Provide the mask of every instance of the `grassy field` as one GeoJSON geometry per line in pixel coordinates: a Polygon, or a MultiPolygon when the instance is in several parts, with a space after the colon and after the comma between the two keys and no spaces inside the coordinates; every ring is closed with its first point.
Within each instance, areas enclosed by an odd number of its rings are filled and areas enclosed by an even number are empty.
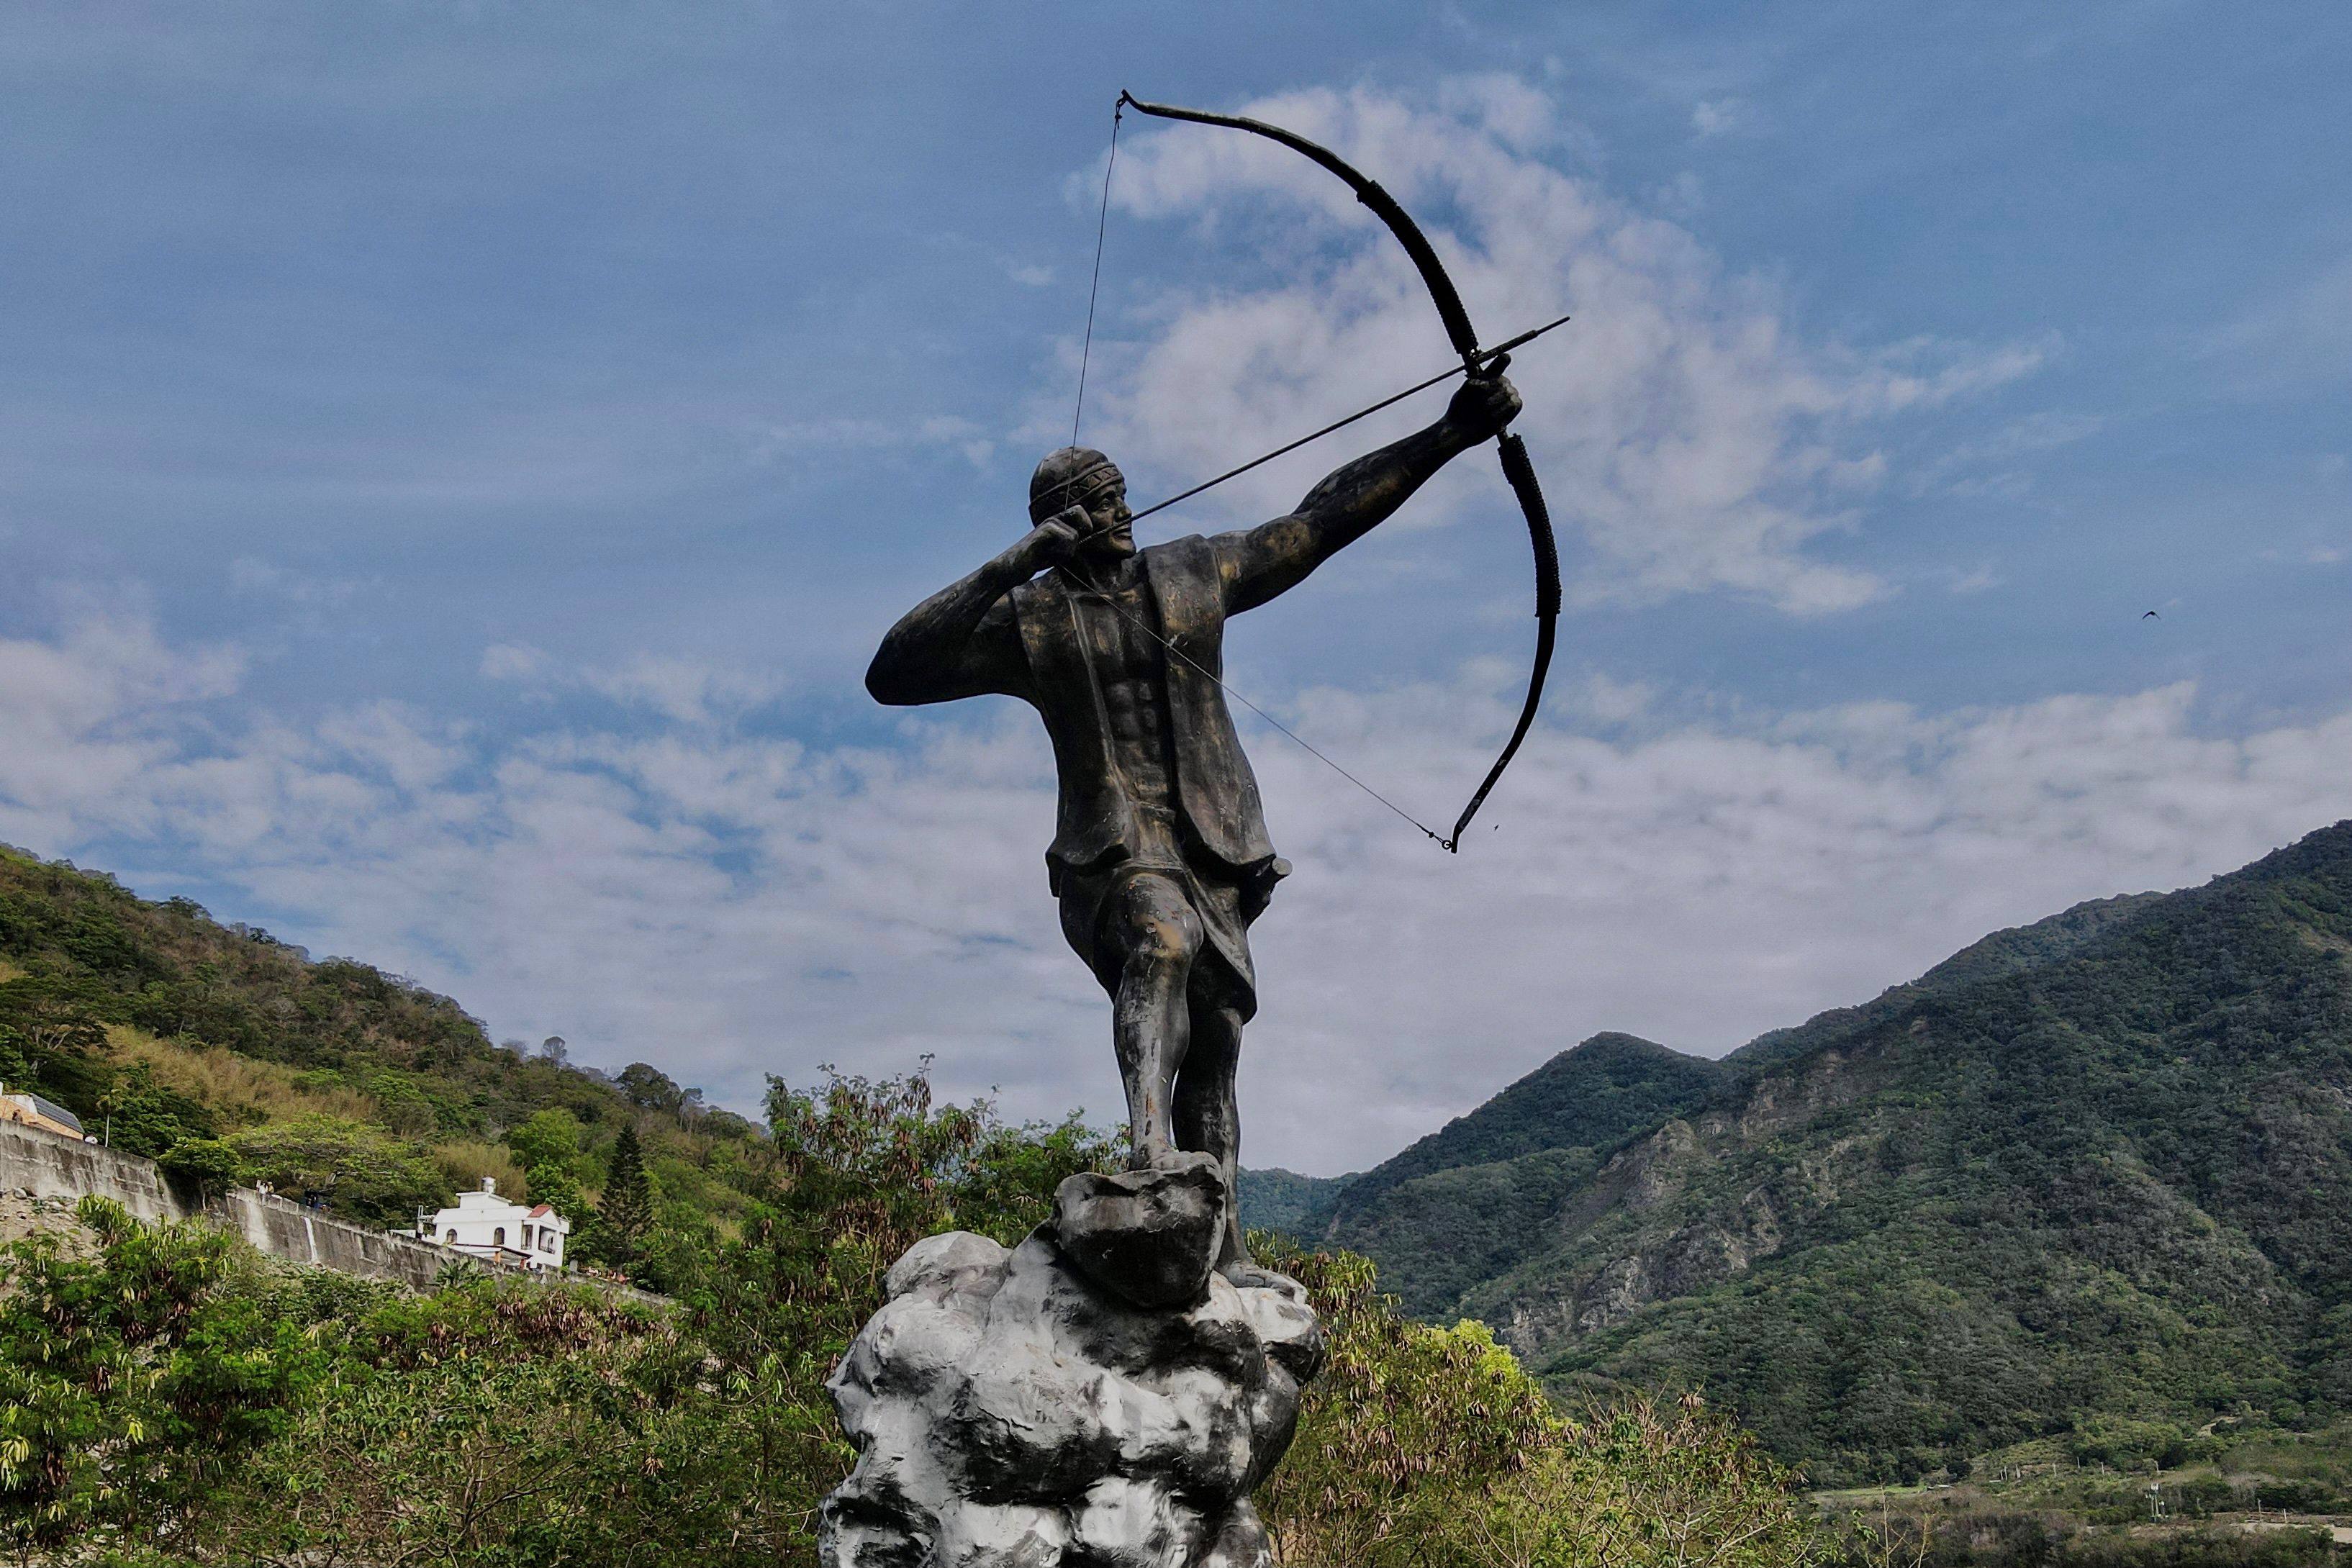
{"type": "Polygon", "coordinates": [[[1923,1560],[1983,1563],[2153,1559],[2193,1563],[2319,1552],[2352,1545],[2352,1422],[2305,1432],[2224,1418],[2189,1437],[2168,1465],[2152,1459],[2124,1466],[2082,1456],[2080,1436],[2035,1439],[1983,1455],[1969,1464],[1965,1476],[1932,1477],[1916,1484],[1819,1490],[1811,1498],[1822,1513],[1920,1542],[1923,1560]]]}

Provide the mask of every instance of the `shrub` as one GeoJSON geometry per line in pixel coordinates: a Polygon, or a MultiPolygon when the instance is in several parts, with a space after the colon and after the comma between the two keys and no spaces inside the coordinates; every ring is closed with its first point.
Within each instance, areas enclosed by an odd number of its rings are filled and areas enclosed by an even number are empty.
{"type": "Polygon", "coordinates": [[[256,1449],[278,1435],[320,1372],[320,1355],[297,1326],[261,1309],[253,1257],[230,1237],[196,1221],[146,1228],[107,1199],[84,1198],[76,1215],[98,1238],[94,1260],[68,1258],[52,1234],[12,1243],[0,1257],[0,1285],[11,1297],[0,1317],[0,1527],[18,1550],[94,1545],[189,1516],[256,1449]]]}
{"type": "Polygon", "coordinates": [[[1476,1322],[1444,1330],[1410,1322],[1377,1289],[1372,1266],[1361,1258],[1300,1253],[1260,1234],[1254,1241],[1268,1261],[1306,1283],[1328,1335],[1328,1366],[1307,1391],[1296,1443],[1258,1499],[1285,1561],[1365,1568],[1579,1568],[1590,1564],[1776,1563],[1798,1561],[1811,1550],[1811,1528],[1786,1472],[1745,1433],[1694,1396],[1664,1406],[1639,1397],[1563,1418],[1512,1355],[1476,1322]]]}

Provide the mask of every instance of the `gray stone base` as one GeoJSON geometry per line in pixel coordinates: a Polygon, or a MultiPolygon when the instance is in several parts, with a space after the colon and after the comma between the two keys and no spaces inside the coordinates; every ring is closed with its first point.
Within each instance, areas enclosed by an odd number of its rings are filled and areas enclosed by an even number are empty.
{"type": "MultiPolygon", "coordinates": [[[[1011,1251],[970,1232],[931,1237],[913,1247],[889,1271],[889,1301],[863,1328],[827,1384],[859,1462],[824,1505],[820,1557],[825,1568],[1259,1568],[1270,1561],[1265,1531],[1247,1499],[1290,1444],[1303,1385],[1321,1364],[1322,1331],[1297,1282],[1265,1270],[1237,1270],[1241,1283],[1206,1270],[1219,1231],[1201,1223],[1202,1173],[1192,1164],[1171,1171],[1070,1178],[1058,1196],[1057,1218],[1011,1251]],[[1116,1289],[1087,1264],[1115,1270],[1116,1289]]],[[[1225,1195],[1211,1172],[1206,1213],[1214,1221],[1225,1195]]]]}

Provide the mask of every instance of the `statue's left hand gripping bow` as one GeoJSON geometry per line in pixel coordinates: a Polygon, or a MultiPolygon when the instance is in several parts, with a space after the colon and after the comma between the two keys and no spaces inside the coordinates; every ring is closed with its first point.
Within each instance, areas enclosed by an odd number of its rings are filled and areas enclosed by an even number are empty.
{"type": "MultiPolygon", "coordinates": [[[[1412,260],[1431,295],[1452,344],[1471,377],[1499,375],[1509,362],[1507,355],[1482,357],[1477,336],[1457,292],[1424,233],[1388,192],[1328,150],[1287,130],[1255,120],[1142,101],[1122,92],[1120,102],[1148,115],[1237,129],[1261,135],[1299,152],[1346,182],[1362,203],[1390,228],[1412,260]]],[[[1458,852],[1463,833],[1519,748],[1538,713],[1544,684],[1554,649],[1561,594],[1557,548],[1545,501],[1522,438],[1506,431],[1497,440],[1502,470],[1525,514],[1535,556],[1538,640],[1523,709],[1507,744],[1455,821],[1450,837],[1438,840],[1449,852],[1458,852]]]]}

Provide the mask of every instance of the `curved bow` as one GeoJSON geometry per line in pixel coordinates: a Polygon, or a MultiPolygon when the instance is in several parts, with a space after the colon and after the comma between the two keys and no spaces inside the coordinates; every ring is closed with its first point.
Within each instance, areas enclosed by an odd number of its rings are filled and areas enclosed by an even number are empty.
{"type": "MultiPolygon", "coordinates": [[[[1482,354],[1478,337],[1456,290],[1426,236],[1402,207],[1383,188],[1324,147],[1286,129],[1252,119],[1143,101],[1123,91],[1118,101],[1147,115],[1236,129],[1260,135],[1297,152],[1344,181],[1396,236],[1418,270],[1468,376],[1498,375],[1508,363],[1507,354],[1482,354]]],[[[1535,559],[1538,640],[1523,708],[1507,744],[1457,819],[1450,837],[1438,840],[1450,852],[1458,852],[1463,833],[1521,746],[1537,716],[1554,649],[1561,594],[1557,548],[1546,504],[1522,438],[1506,431],[1497,440],[1502,470],[1519,503],[1528,524],[1535,559]]]]}

